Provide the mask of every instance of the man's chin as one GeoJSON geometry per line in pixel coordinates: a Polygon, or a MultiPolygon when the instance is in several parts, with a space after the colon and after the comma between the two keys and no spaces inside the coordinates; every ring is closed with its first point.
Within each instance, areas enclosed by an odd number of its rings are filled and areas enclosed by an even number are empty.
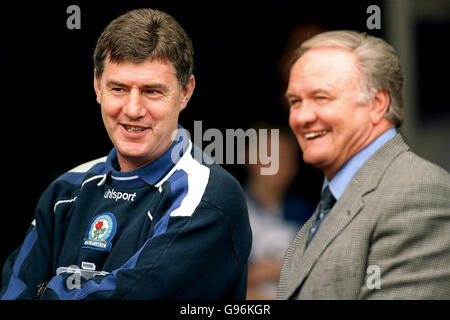
{"type": "Polygon", "coordinates": [[[141,148],[135,146],[131,148],[128,145],[127,147],[119,146],[120,147],[116,147],[117,155],[120,163],[122,159],[128,162],[135,163],[141,163],[150,162],[151,158],[151,151],[148,147],[146,148],[141,147],[141,148]]]}
{"type": "Polygon", "coordinates": [[[146,156],[144,155],[150,154],[150,149],[148,146],[144,146],[140,144],[132,143],[134,144],[127,144],[116,146],[116,148],[117,152],[121,154],[123,157],[132,158],[141,158],[146,156]]]}
{"type": "Polygon", "coordinates": [[[327,158],[323,155],[307,153],[303,153],[303,158],[304,162],[316,168],[322,168],[326,162],[327,158]]]}

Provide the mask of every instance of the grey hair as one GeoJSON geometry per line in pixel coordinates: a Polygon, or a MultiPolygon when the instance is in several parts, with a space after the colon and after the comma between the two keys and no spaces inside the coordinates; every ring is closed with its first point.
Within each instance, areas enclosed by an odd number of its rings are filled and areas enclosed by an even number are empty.
{"type": "Polygon", "coordinates": [[[346,49],[352,52],[356,55],[361,76],[360,81],[358,99],[357,103],[366,104],[371,100],[379,90],[385,90],[389,93],[390,99],[388,110],[384,116],[393,123],[397,128],[401,126],[403,122],[403,99],[402,95],[403,77],[399,58],[393,47],[382,39],[371,36],[365,33],[360,33],[353,31],[341,30],[343,31],[330,31],[319,34],[303,42],[299,48],[295,51],[291,66],[305,53],[310,49],[321,47],[334,47],[346,49]]]}

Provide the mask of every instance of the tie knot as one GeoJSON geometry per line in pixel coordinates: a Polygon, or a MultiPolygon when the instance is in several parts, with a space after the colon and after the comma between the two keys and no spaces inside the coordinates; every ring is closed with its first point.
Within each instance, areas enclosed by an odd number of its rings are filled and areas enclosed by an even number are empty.
{"type": "Polygon", "coordinates": [[[335,204],[336,200],[332,194],[328,186],[323,190],[322,197],[320,202],[321,210],[326,211],[330,211],[334,204],[335,204]]]}

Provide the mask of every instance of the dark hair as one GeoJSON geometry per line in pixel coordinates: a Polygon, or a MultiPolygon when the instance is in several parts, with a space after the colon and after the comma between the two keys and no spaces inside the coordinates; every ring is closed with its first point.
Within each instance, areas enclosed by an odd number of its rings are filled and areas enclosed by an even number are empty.
{"type": "Polygon", "coordinates": [[[140,63],[147,59],[167,61],[172,63],[176,71],[176,75],[181,88],[187,85],[192,74],[193,70],[193,57],[194,55],[192,43],[184,30],[173,17],[161,11],[152,9],[136,9],[128,12],[120,16],[111,22],[102,33],[98,39],[93,58],[97,78],[100,79],[104,69],[104,63],[107,58],[113,62],[119,63],[125,61],[130,61],[134,63],[140,63]]]}

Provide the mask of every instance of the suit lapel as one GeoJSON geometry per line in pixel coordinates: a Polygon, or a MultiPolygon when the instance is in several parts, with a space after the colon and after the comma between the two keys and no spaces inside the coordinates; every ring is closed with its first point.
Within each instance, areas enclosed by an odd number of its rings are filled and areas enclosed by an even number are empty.
{"type": "Polygon", "coordinates": [[[283,261],[277,293],[277,299],[287,299],[300,285],[304,278],[303,255],[305,248],[307,235],[311,227],[312,223],[316,218],[318,211],[317,209],[306,223],[302,227],[286,251],[283,261]]]}
{"type": "MultiPolygon", "coordinates": [[[[294,264],[291,270],[295,276],[295,280],[289,282],[285,296],[290,297],[303,282],[322,253],[326,248],[357,214],[363,207],[363,203],[361,197],[361,191],[358,190],[358,197],[355,192],[349,201],[345,201],[344,196],[338,201],[323,222],[313,239],[306,248],[306,239],[312,224],[318,213],[317,208],[310,222],[304,229],[302,234],[298,234],[298,247],[296,251],[292,253],[292,257],[294,264]]],[[[357,185],[351,187],[357,189],[357,185]]]]}
{"type": "Polygon", "coordinates": [[[283,299],[290,298],[301,285],[310,272],[316,262],[320,257],[322,253],[328,246],[345,228],[350,222],[364,207],[364,195],[374,190],[380,181],[385,170],[397,155],[409,149],[399,134],[389,141],[373,155],[355,175],[343,194],[323,222],[314,238],[306,249],[306,239],[312,224],[318,213],[317,209],[309,221],[305,224],[287,250],[280,279],[278,297],[283,299]]]}

